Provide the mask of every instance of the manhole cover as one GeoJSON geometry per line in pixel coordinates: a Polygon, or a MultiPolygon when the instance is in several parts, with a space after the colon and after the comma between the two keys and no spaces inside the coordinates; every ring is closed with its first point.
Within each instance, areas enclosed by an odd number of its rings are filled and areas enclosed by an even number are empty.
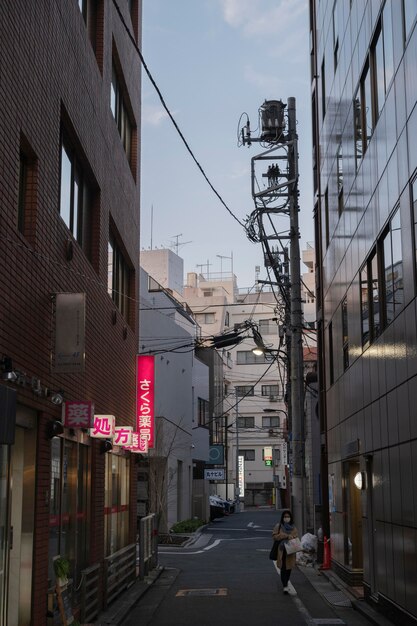
{"type": "Polygon", "coordinates": [[[335,606],[348,607],[352,606],[351,602],[343,593],[339,591],[334,591],[336,592],[331,592],[323,594],[326,600],[331,604],[335,606]]]}
{"type": "Polygon", "coordinates": [[[227,588],[219,588],[217,589],[186,589],[180,590],[176,593],[176,597],[195,596],[227,596],[227,588]]]}
{"type": "Polygon", "coordinates": [[[341,619],[329,617],[318,617],[311,620],[311,623],[314,624],[322,625],[327,624],[328,626],[332,626],[338,624],[345,624],[345,626],[346,626],[346,622],[345,622],[341,619]]]}

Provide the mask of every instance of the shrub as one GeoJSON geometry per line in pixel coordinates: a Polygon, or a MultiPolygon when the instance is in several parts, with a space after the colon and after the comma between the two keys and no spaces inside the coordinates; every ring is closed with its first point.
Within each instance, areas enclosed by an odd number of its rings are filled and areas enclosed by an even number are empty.
{"type": "Polygon", "coordinates": [[[194,519],[185,520],[177,523],[172,526],[170,532],[175,533],[182,533],[195,532],[197,529],[205,524],[204,520],[194,518],[194,519]]]}

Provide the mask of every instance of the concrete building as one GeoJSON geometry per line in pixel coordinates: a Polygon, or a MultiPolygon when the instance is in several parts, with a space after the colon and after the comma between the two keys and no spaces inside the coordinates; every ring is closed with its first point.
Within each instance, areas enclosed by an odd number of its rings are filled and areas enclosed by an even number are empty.
{"type": "MultiPolygon", "coordinates": [[[[85,411],[116,418],[117,425],[135,426],[135,362],[138,321],[139,193],[140,61],[112,2],[42,0],[26,3],[5,0],[0,3],[0,166],[1,176],[0,213],[1,305],[0,314],[0,407],[3,424],[0,445],[0,624],[6,626],[46,625],[48,608],[51,620],[57,620],[53,560],[58,554],[69,559],[72,584],[67,588],[74,615],[87,622],[82,586],[91,572],[95,575],[93,586],[97,600],[92,619],[108,597],[109,559],[116,563],[123,550],[127,576],[136,577],[136,506],[133,457],[121,448],[105,453],[109,448],[74,422],[71,428],[61,425],[62,401],[75,403],[85,411]]],[[[121,6],[124,21],[141,45],[141,1],[134,0],[121,6]]]]}
{"type": "Polygon", "coordinates": [[[328,462],[328,471],[323,477],[323,494],[328,493],[330,525],[324,516],[325,531],[331,533],[332,567],[351,584],[363,584],[367,598],[397,623],[417,623],[417,502],[414,479],[417,474],[417,424],[415,413],[417,387],[416,246],[417,152],[414,148],[417,123],[417,85],[415,78],[417,39],[417,3],[404,0],[349,2],[342,0],[328,2],[310,1],[315,213],[316,231],[320,408],[323,465],[328,462]]]}
{"type": "MultiPolygon", "coordinates": [[[[225,497],[234,498],[238,468],[236,450],[243,457],[241,501],[249,505],[280,504],[287,501],[287,464],[286,445],[283,437],[287,428],[287,413],[285,404],[286,370],[284,361],[270,356],[256,356],[251,352],[255,345],[250,329],[242,343],[219,350],[223,360],[225,393],[224,406],[226,465],[227,480],[222,484],[216,484],[216,492],[225,497]],[[272,449],[272,464],[266,464],[265,448],[272,449]]],[[[280,344],[279,323],[282,313],[278,306],[275,294],[271,291],[250,293],[246,289],[239,293],[235,275],[223,273],[223,277],[199,275],[192,273],[187,275],[187,284],[184,289],[184,297],[202,328],[202,339],[218,335],[250,321],[257,326],[266,346],[276,350],[280,344]]]]}
{"type": "MultiPolygon", "coordinates": [[[[159,532],[166,533],[177,522],[196,517],[205,520],[209,520],[209,493],[203,470],[209,459],[210,406],[209,367],[199,356],[195,348],[199,330],[190,309],[175,298],[171,290],[164,287],[145,271],[141,269],[140,323],[139,353],[153,355],[155,360],[155,392],[156,447],[138,462],[138,517],[156,512],[159,532]]],[[[152,262],[156,260],[158,265],[161,258],[153,256],[150,260],[147,252],[143,252],[140,259],[152,272],[152,262]]],[[[172,272],[168,267],[167,276],[172,272]]]]}

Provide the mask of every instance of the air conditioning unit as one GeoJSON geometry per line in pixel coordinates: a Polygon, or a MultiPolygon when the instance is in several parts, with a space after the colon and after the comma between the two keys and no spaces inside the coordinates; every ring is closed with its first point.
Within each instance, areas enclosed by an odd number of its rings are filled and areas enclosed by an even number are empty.
{"type": "Polygon", "coordinates": [[[271,427],[268,431],[269,436],[274,436],[275,432],[274,434],[274,429],[272,428],[271,427]]]}
{"type": "Polygon", "coordinates": [[[270,402],[277,402],[278,400],[278,396],[272,395],[269,398],[270,402]]]}

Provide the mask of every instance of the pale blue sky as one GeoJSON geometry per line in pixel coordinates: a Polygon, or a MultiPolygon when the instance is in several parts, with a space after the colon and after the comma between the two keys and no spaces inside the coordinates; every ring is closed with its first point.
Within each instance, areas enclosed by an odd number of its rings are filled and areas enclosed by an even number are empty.
{"type": "MultiPolygon", "coordinates": [[[[250,148],[237,146],[237,125],[242,112],[248,113],[253,131],[258,126],[258,108],[266,100],[296,98],[300,157],[300,207],[301,245],[313,240],[311,150],[309,23],[307,0],[143,0],[143,56],[180,128],[211,182],[236,216],[242,221],[254,208],[250,187],[250,159],[263,150],[256,143],[250,148]]],[[[200,270],[197,265],[210,263],[210,272],[230,271],[230,260],[215,256],[232,257],[239,287],[252,287],[255,280],[255,265],[261,265],[260,279],[267,279],[260,244],[250,243],[241,227],[229,214],[206,183],[162,108],[152,85],[144,74],[143,82],[141,248],[148,249],[151,244],[151,205],[153,209],[152,243],[154,248],[170,247],[179,233],[180,253],[184,260],[184,273],[200,270]]]]}

